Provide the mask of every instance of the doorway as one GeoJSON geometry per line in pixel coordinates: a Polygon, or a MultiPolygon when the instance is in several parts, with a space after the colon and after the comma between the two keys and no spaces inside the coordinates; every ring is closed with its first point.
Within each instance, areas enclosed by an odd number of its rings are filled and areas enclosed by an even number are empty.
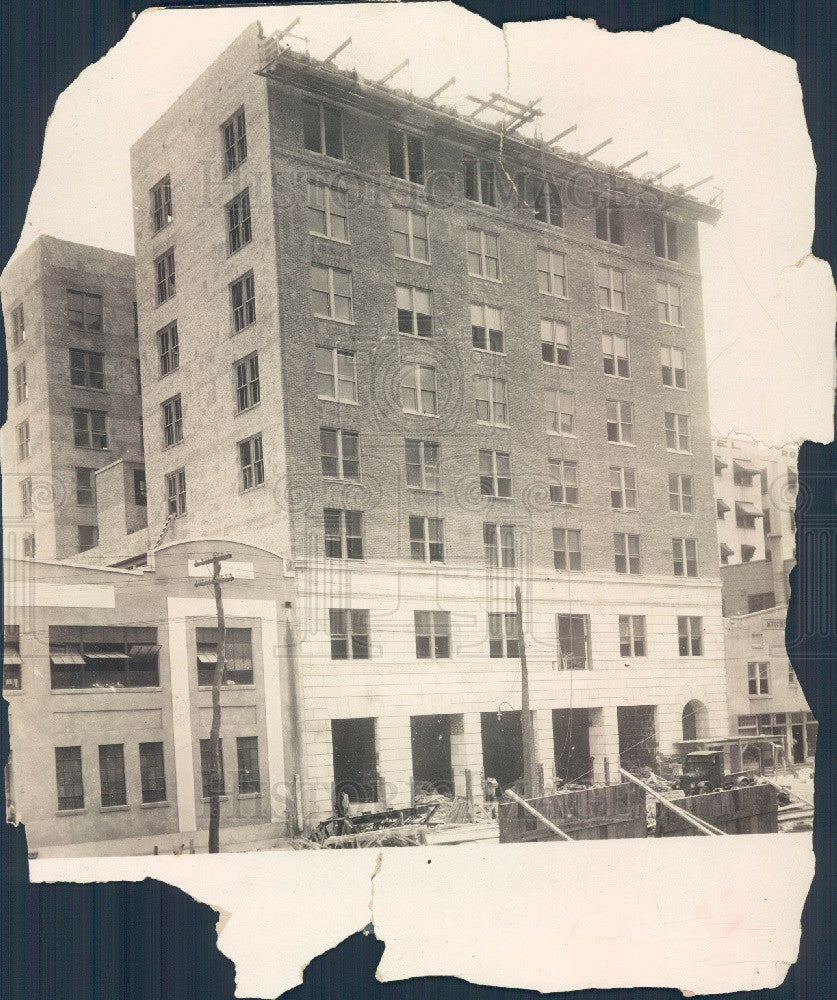
{"type": "Polygon", "coordinates": [[[702,701],[693,699],[684,706],[682,713],[682,732],[683,740],[696,740],[708,738],[708,710],[702,701]]]}
{"type": "Polygon", "coordinates": [[[486,779],[493,778],[497,781],[500,789],[505,790],[523,777],[523,768],[522,722],[520,711],[513,710],[500,713],[496,712],[481,713],[481,727],[484,775],[486,779]]]}
{"type": "Polygon", "coordinates": [[[354,719],[336,719],[331,721],[335,791],[337,803],[341,802],[344,792],[351,803],[370,803],[378,801],[378,784],[375,718],[358,718],[354,719]]]}
{"type": "Polygon", "coordinates": [[[794,764],[801,764],[805,762],[804,724],[794,724],[791,726],[792,746],[792,758],[794,764]]]}
{"type": "Polygon", "coordinates": [[[653,768],[656,764],[656,751],[657,747],[655,719],[655,706],[617,706],[617,717],[619,749],[621,766],[632,772],[644,768],[653,768]]]}
{"type": "Polygon", "coordinates": [[[565,709],[552,710],[555,768],[556,776],[567,782],[592,781],[589,733],[590,725],[590,718],[588,709],[565,709]]]}
{"type": "Polygon", "coordinates": [[[413,775],[417,790],[433,791],[446,795],[453,795],[453,776],[451,756],[451,728],[449,715],[412,716],[410,720],[413,775]]]}

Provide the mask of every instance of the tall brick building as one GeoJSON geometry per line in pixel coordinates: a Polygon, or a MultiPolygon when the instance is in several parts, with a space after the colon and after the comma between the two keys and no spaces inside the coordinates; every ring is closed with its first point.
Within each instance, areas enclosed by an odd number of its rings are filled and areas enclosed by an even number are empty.
{"type": "Polygon", "coordinates": [[[538,760],[547,775],[597,777],[686,736],[726,732],[723,635],[698,248],[698,223],[715,221],[717,210],[687,195],[603,166],[280,48],[254,24],[182,95],[132,149],[137,279],[150,532],[169,542],[211,536],[262,546],[292,561],[302,693],[304,786],[310,815],[328,812],[335,792],[363,802],[406,801],[412,780],[463,787],[466,771],[508,783],[521,774],[520,674],[513,586],[521,584],[538,760]]]}
{"type": "Polygon", "coordinates": [[[131,529],[145,525],[145,496],[133,258],[126,255],[42,236],[10,263],[0,279],[6,335],[9,381],[9,411],[2,433],[4,538],[6,554],[60,560],[98,546],[97,471],[119,460],[130,467],[131,489],[126,525],[131,529]]]}

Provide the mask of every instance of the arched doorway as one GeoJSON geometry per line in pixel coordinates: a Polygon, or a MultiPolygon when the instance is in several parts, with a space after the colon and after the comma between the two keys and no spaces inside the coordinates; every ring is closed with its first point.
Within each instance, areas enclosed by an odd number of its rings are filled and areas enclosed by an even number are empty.
{"type": "Polygon", "coordinates": [[[708,727],[708,711],[704,703],[699,700],[695,699],[690,701],[684,706],[682,714],[682,726],[683,740],[693,740],[704,739],[709,736],[708,727]]]}

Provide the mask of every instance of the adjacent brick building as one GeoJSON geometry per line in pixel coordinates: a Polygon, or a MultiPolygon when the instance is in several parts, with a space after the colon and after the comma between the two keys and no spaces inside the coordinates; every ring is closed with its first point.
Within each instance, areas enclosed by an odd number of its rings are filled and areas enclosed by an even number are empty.
{"type": "Polygon", "coordinates": [[[724,735],[726,720],[721,601],[698,251],[698,224],[716,220],[717,210],[689,196],[546,146],[284,49],[254,24],[186,91],[131,149],[150,534],[169,541],[213,535],[264,546],[293,560],[302,685],[303,781],[310,815],[327,813],[343,791],[360,802],[407,801],[412,780],[463,788],[466,771],[507,783],[520,775],[520,676],[513,592],[521,583],[538,757],[547,775],[597,777],[671,744],[700,719],[701,735],[724,735]]]}
{"type": "Polygon", "coordinates": [[[0,278],[9,373],[8,419],[2,430],[4,543],[6,554],[61,560],[98,545],[96,472],[119,458],[131,466],[129,526],[135,529],[145,524],[145,490],[142,457],[141,407],[133,257],[43,236],[12,260],[0,278]]]}

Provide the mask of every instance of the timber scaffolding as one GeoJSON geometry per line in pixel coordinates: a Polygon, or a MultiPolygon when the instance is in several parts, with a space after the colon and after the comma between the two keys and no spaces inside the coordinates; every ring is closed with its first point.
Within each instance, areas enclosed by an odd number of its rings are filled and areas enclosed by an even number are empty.
{"type": "Polygon", "coordinates": [[[495,92],[484,98],[466,95],[475,106],[465,115],[454,106],[437,102],[436,98],[451,87],[457,78],[450,78],[426,98],[386,84],[410,64],[407,58],[379,80],[364,79],[355,69],[347,70],[335,65],[334,59],[351,44],[351,36],[322,60],[292,49],[285,39],[298,37],[290,32],[299,23],[299,17],[286,28],[260,39],[260,66],[256,75],[308,91],[313,97],[324,97],[343,104],[358,104],[390,118],[395,124],[443,133],[482,152],[507,148],[522,165],[543,170],[547,165],[558,177],[576,174],[582,168],[594,171],[604,181],[604,187],[626,198],[634,197],[644,207],[680,213],[683,217],[714,224],[720,218],[723,194],[719,187],[706,202],[690,193],[713,179],[712,174],[690,184],[662,185],[662,179],[681,167],[679,163],[643,177],[629,172],[627,168],[648,156],[648,149],[615,166],[592,158],[593,154],[611,144],[612,136],[579,154],[558,146],[560,140],[577,130],[577,125],[570,126],[547,141],[538,136],[524,136],[519,130],[543,115],[540,97],[525,104],[495,92]],[[488,111],[502,114],[498,122],[481,121],[478,116],[488,111]]]}

